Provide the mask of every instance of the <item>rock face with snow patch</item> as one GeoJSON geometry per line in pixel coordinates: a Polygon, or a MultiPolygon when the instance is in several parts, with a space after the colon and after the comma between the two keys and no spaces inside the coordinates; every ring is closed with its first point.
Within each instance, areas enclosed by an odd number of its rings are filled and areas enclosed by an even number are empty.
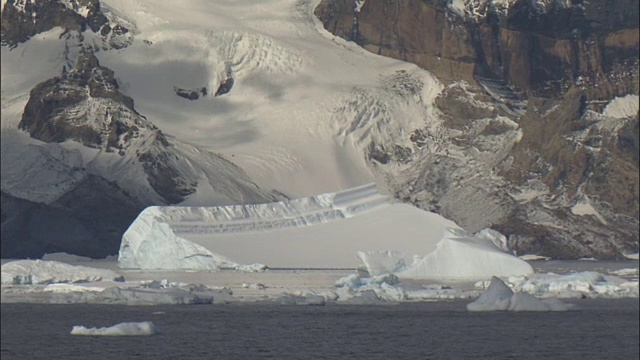
{"type": "MultiPolygon", "coordinates": [[[[19,126],[35,138],[45,142],[62,142],[73,140],[87,147],[98,149],[105,157],[112,153],[105,176],[130,171],[137,166],[141,168],[149,185],[159,198],[152,193],[141,201],[163,201],[167,203],[177,203],[182,201],[189,195],[196,191],[201,176],[188,156],[176,148],[176,141],[172,141],[142,115],[138,114],[134,107],[133,99],[122,94],[111,70],[100,65],[96,57],[89,50],[82,50],[78,59],[76,67],[65,72],[60,76],[41,83],[32,90],[19,126]]],[[[250,183],[237,171],[237,179],[230,180],[240,187],[244,187],[247,193],[254,192],[250,183]]],[[[256,194],[256,201],[269,199],[268,195],[256,194]]],[[[137,195],[145,190],[127,189],[137,195]]],[[[219,158],[220,163],[232,168],[231,164],[219,158]]],[[[185,151],[197,151],[183,144],[185,151]]],[[[212,159],[216,155],[208,154],[212,159]]],[[[123,179],[113,178],[117,181],[123,179]]]]}
{"type": "Polygon", "coordinates": [[[598,258],[621,258],[625,252],[636,252],[638,248],[639,148],[638,89],[638,7],[635,1],[621,1],[614,4],[607,1],[571,2],[518,0],[495,2],[481,0],[441,1],[404,1],[398,2],[342,0],[321,2],[315,11],[325,28],[334,34],[357,43],[373,53],[412,62],[434,73],[446,85],[435,102],[443,122],[411,130],[412,147],[398,150],[393,143],[376,143],[369,155],[374,169],[383,175],[398,198],[450,218],[472,232],[491,227],[507,235],[509,248],[521,253],[536,253],[558,258],[579,258],[590,254],[598,258]],[[619,108],[623,99],[633,106],[625,111],[604,111],[604,107],[619,108]]]}
{"type": "Polygon", "coordinates": [[[22,0],[10,1],[5,2],[1,17],[2,21],[1,29],[2,37],[2,44],[14,47],[18,44],[26,41],[37,34],[47,31],[59,26],[67,30],[82,33],[89,30],[100,39],[100,44],[95,43],[96,47],[104,49],[121,49],[131,44],[132,34],[125,24],[126,22],[107,11],[103,11],[99,0],[40,0],[36,1],[22,0]]]}

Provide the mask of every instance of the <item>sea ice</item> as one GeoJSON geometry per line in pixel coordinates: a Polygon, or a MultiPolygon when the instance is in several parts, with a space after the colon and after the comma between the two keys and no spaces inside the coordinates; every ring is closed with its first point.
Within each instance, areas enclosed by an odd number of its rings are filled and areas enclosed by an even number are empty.
{"type": "Polygon", "coordinates": [[[82,266],[76,266],[56,261],[28,260],[18,260],[9,262],[2,265],[1,280],[2,284],[28,285],[39,284],[66,283],[92,282],[104,280],[120,281],[124,281],[124,277],[110,270],[94,268],[82,266]]]}
{"type": "Polygon", "coordinates": [[[551,274],[533,274],[525,276],[513,276],[508,279],[509,283],[513,284],[513,288],[536,296],[545,297],[558,297],[567,298],[586,297],[626,298],[638,297],[638,281],[627,281],[619,277],[606,275],[593,271],[585,271],[576,273],[563,275],[551,274]]]}
{"type": "Polygon", "coordinates": [[[521,292],[514,293],[503,281],[496,277],[493,277],[487,291],[481,295],[478,299],[466,305],[469,311],[566,311],[570,307],[554,299],[547,299],[541,300],[527,293],[521,292]]]}
{"type": "Polygon", "coordinates": [[[155,335],[160,333],[157,327],[152,322],[146,321],[144,322],[124,322],[110,327],[96,328],[87,328],[83,326],[72,326],[71,335],[100,336],[146,336],[155,335]]]}
{"type": "Polygon", "coordinates": [[[407,294],[401,286],[398,277],[392,274],[386,274],[369,277],[365,277],[355,274],[351,274],[336,281],[337,292],[339,301],[344,301],[360,297],[364,299],[371,299],[375,298],[375,302],[384,301],[401,301],[407,299],[407,294]]]}

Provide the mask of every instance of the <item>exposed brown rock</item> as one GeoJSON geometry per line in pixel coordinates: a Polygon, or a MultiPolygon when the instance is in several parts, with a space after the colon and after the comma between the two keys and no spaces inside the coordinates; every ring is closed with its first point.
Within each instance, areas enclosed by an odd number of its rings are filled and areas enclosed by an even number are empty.
{"type": "MultiPolygon", "coordinates": [[[[468,194],[484,201],[494,199],[495,216],[482,226],[490,226],[509,236],[511,246],[520,253],[534,253],[560,258],[584,257],[617,258],[623,252],[638,252],[639,196],[639,144],[638,118],[605,119],[600,113],[611,98],[638,93],[639,11],[636,0],[612,0],[574,1],[567,6],[551,1],[543,12],[531,1],[515,1],[507,12],[499,10],[489,2],[478,2],[475,15],[463,17],[446,7],[448,2],[435,0],[366,1],[358,13],[352,0],[325,0],[316,8],[315,13],[327,29],[334,34],[357,43],[371,52],[411,62],[432,72],[446,85],[453,80],[465,80],[445,87],[436,100],[445,127],[460,134],[448,140],[460,151],[487,151],[476,141],[514,131],[510,123],[498,120],[496,116],[506,116],[515,121],[523,136],[511,149],[494,149],[505,154],[504,160],[494,166],[485,181],[485,187],[468,194]],[[544,196],[515,202],[506,190],[526,186],[531,180],[542,182],[548,191],[544,196]],[[589,201],[599,215],[573,214],[572,207],[580,201],[589,201]],[[499,185],[490,185],[493,173],[500,176],[499,185]],[[491,186],[495,187],[484,197],[480,195],[491,186]]],[[[476,217],[471,222],[457,204],[458,199],[449,195],[451,184],[464,184],[464,164],[435,153],[421,155],[411,171],[414,178],[404,183],[394,184],[397,197],[428,210],[437,211],[464,226],[478,227],[480,223],[476,217]]],[[[368,153],[380,166],[397,161],[384,144],[378,144],[368,153]]],[[[417,148],[425,148],[428,129],[415,129],[410,138],[417,148]]]]}
{"type": "Polygon", "coordinates": [[[354,2],[350,0],[322,1],[315,13],[329,31],[348,40],[353,40],[371,52],[411,62],[431,71],[443,80],[451,79],[473,81],[474,75],[504,79],[522,93],[532,92],[538,96],[555,97],[567,91],[579,77],[586,84],[605,87],[606,96],[615,96],[638,91],[638,9],[637,2],[625,0],[612,4],[606,0],[598,0],[565,8],[553,9],[543,14],[537,14],[528,0],[514,4],[506,16],[487,8],[485,18],[472,20],[464,19],[448,10],[443,2],[433,0],[371,1],[365,3],[360,12],[354,12],[354,2]],[[636,68],[627,78],[609,79],[609,75],[620,73],[620,65],[627,70],[635,63],[636,68]]]}

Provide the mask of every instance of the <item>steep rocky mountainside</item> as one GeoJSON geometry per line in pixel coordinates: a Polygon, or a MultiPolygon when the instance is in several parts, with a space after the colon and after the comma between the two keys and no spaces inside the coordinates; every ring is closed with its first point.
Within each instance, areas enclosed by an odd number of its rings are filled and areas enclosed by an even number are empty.
{"type": "Polygon", "coordinates": [[[87,50],[83,50],[78,58],[76,68],[67,71],[60,76],[38,84],[31,92],[29,101],[26,106],[19,127],[29,133],[32,137],[45,142],[63,142],[67,140],[74,140],[88,147],[102,150],[108,153],[116,153],[123,157],[129,152],[134,151],[138,161],[142,164],[150,185],[167,203],[183,202],[184,197],[194,192],[197,185],[196,174],[183,171],[189,166],[180,164],[180,160],[173,160],[172,146],[164,135],[156,127],[135,111],[133,99],[120,93],[112,71],[100,65],[96,57],[87,50]]]}
{"type": "Polygon", "coordinates": [[[638,92],[638,36],[639,13],[637,1],[629,0],[612,1],[608,0],[560,2],[519,0],[495,2],[476,0],[459,1],[466,5],[461,9],[454,8],[449,1],[434,0],[369,1],[338,0],[321,2],[315,13],[329,32],[359,44],[371,52],[412,62],[435,73],[440,78],[473,81],[479,76],[504,80],[525,98],[528,93],[540,97],[558,97],[574,85],[599,88],[592,96],[605,98],[638,92]],[[548,7],[541,7],[541,3],[549,3],[548,7]]]}
{"type": "Polygon", "coordinates": [[[638,165],[638,113],[616,115],[602,111],[618,97],[638,94],[638,5],[636,1],[500,1],[466,0],[457,2],[424,0],[383,1],[339,0],[321,2],[314,12],[330,32],[360,45],[373,53],[412,62],[434,73],[447,86],[435,101],[444,122],[413,130],[411,137],[415,148],[399,152],[390,144],[372,144],[371,161],[400,199],[440,213],[472,231],[490,226],[506,234],[511,248],[520,253],[534,253],[559,258],[577,258],[582,257],[615,258],[629,252],[638,252],[639,186],[638,165]],[[436,142],[438,147],[427,145],[436,142]]]}

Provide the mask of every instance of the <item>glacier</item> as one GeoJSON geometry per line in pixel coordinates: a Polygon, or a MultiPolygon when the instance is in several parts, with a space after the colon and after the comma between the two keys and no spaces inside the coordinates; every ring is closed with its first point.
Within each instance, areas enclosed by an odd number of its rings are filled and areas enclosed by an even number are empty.
{"type": "Polygon", "coordinates": [[[527,275],[534,272],[530,265],[497,247],[494,243],[499,236],[475,236],[466,232],[454,223],[438,215],[406,204],[393,202],[389,197],[379,192],[375,184],[368,184],[337,192],[298,199],[264,204],[203,207],[155,206],[145,209],[130,226],[123,236],[118,261],[121,269],[143,269],[218,270],[222,268],[242,269],[242,264],[265,264],[274,268],[357,268],[363,262],[371,274],[395,273],[399,278],[436,279],[481,279],[493,276],[527,275]],[[405,254],[413,259],[411,263],[405,259],[405,254]]]}

